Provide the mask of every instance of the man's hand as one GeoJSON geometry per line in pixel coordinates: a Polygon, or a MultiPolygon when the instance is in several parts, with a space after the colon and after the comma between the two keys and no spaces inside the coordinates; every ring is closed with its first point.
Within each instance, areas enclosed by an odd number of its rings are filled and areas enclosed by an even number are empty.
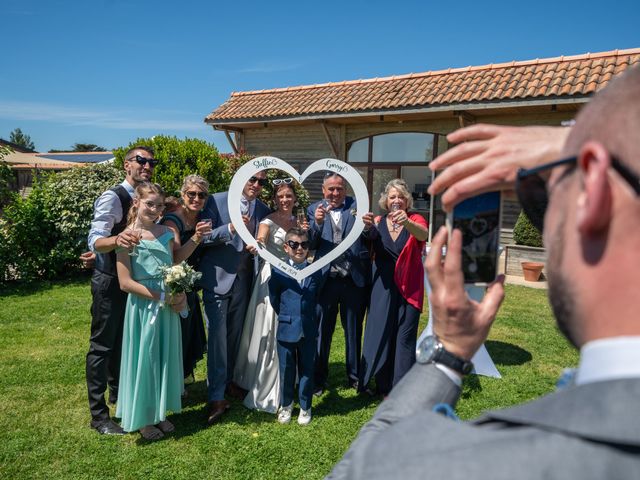
{"type": "Polygon", "coordinates": [[[91,269],[94,268],[95,264],[96,255],[92,252],[88,251],[83,253],[79,256],[79,258],[82,264],[83,268],[87,269],[91,269]]]}
{"type": "Polygon", "coordinates": [[[458,144],[432,161],[429,166],[432,171],[446,169],[435,178],[428,191],[433,195],[443,192],[442,199],[443,208],[449,212],[456,204],[465,199],[489,191],[513,189],[518,168],[530,168],[559,158],[570,128],[562,127],[519,127],[477,124],[454,131],[446,137],[449,142],[458,144]]]}
{"type": "Polygon", "coordinates": [[[314,214],[314,218],[317,225],[323,225],[323,224],[325,220],[328,209],[324,207],[324,206],[321,202],[316,209],[315,213],[314,214]]]}
{"type": "Polygon", "coordinates": [[[131,230],[126,230],[116,235],[116,246],[129,250],[131,250],[134,246],[138,245],[140,240],[138,235],[134,234],[131,230]]]}
{"type": "Polygon", "coordinates": [[[424,263],[432,289],[429,299],[433,314],[433,330],[448,351],[469,361],[487,338],[489,331],[504,297],[504,275],[500,275],[496,281],[489,287],[483,300],[479,303],[469,298],[464,288],[464,278],[461,266],[462,262],[462,233],[455,229],[449,242],[446,258],[442,262],[442,250],[447,240],[447,227],[441,227],[432,242],[430,251],[424,263]]]}

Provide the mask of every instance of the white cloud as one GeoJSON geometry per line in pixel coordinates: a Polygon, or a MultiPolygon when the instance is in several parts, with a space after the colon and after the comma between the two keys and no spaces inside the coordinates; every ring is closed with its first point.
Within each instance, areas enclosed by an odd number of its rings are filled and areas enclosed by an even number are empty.
{"type": "Polygon", "coordinates": [[[53,122],[73,126],[92,126],[110,129],[167,130],[181,130],[188,131],[199,130],[204,127],[203,119],[205,115],[201,113],[183,112],[172,110],[156,110],[145,108],[143,117],[138,111],[124,109],[120,110],[95,109],[44,103],[0,100],[0,118],[15,120],[27,120],[53,122]],[[194,120],[184,120],[185,115],[194,120]]]}

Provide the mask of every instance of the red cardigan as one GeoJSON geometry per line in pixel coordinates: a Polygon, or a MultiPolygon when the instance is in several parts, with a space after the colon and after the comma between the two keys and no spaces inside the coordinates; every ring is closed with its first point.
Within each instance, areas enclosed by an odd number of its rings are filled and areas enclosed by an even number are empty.
{"type": "MultiPolygon", "coordinates": [[[[401,294],[409,304],[422,311],[424,298],[424,271],[422,261],[422,252],[426,241],[420,241],[410,234],[409,239],[400,254],[396,263],[394,275],[394,281],[401,294]]],[[[409,214],[409,220],[425,227],[429,227],[426,221],[420,214],[414,213],[409,214]]]]}

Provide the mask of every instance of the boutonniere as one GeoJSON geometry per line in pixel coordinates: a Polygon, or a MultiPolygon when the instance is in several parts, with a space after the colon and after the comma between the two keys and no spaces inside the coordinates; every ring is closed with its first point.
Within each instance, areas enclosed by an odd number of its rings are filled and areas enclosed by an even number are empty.
{"type": "Polygon", "coordinates": [[[355,217],[357,213],[357,210],[354,208],[353,207],[350,211],[351,215],[355,217]]]}

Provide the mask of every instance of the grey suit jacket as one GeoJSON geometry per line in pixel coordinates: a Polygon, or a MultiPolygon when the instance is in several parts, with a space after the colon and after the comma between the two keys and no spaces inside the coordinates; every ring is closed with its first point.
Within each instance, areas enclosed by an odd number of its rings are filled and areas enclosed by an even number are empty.
{"type": "MultiPolygon", "coordinates": [[[[203,273],[200,283],[204,290],[212,291],[216,294],[221,295],[228,293],[234,282],[245,245],[238,235],[231,235],[229,231],[230,218],[228,208],[228,192],[219,192],[209,197],[199,218],[211,218],[213,231],[210,243],[202,243],[203,251],[198,268],[203,273]]],[[[270,213],[270,209],[260,200],[256,200],[254,213],[255,223],[255,230],[252,234],[255,236],[261,220],[270,213]]]]}
{"type": "Polygon", "coordinates": [[[537,479],[541,478],[584,479],[640,478],[640,379],[616,380],[594,383],[562,390],[526,404],[487,413],[473,422],[456,421],[432,412],[433,405],[440,402],[455,404],[459,395],[459,388],[435,366],[416,364],[379,407],[371,421],[365,425],[343,459],[335,467],[328,478],[359,479],[410,478],[463,479],[537,479]]]}

